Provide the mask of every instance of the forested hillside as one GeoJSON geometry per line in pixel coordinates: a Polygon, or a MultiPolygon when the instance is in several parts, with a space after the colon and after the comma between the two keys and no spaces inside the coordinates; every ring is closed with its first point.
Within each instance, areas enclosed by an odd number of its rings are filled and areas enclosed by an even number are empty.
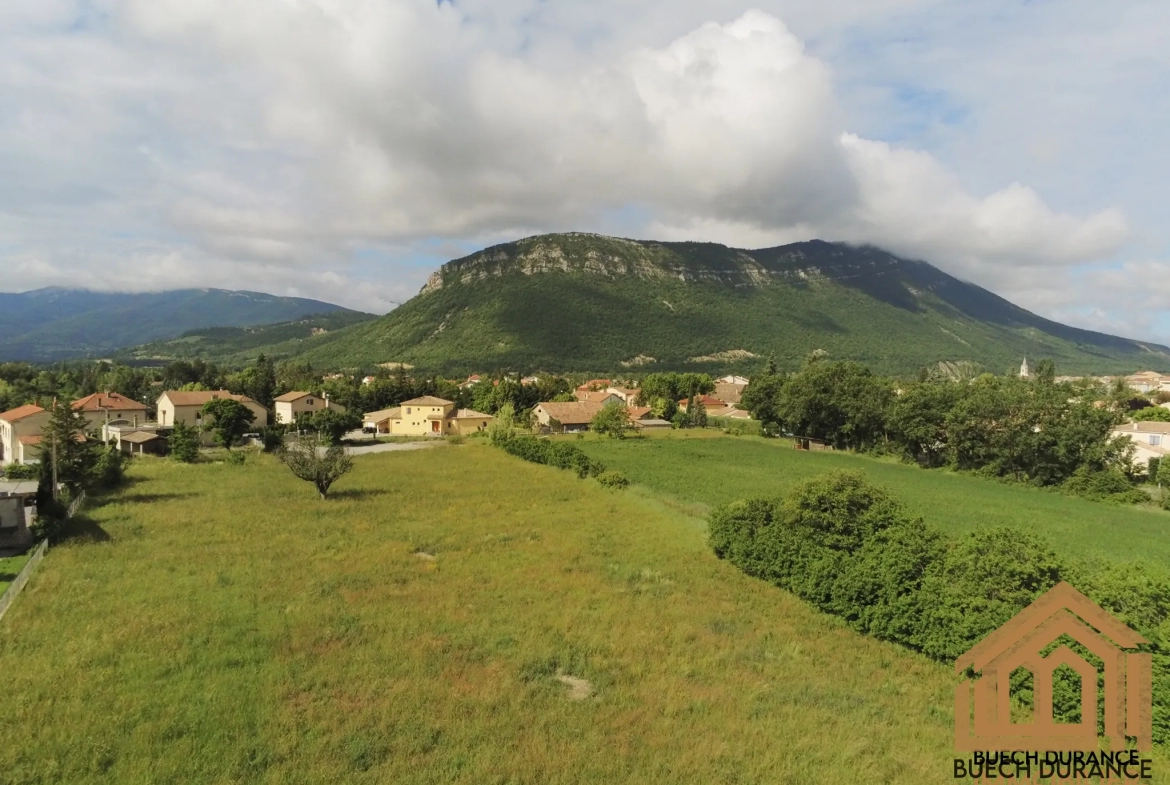
{"type": "Polygon", "coordinates": [[[326,302],[294,297],[280,297],[262,293],[216,289],[190,289],[145,293],[112,293],[54,287],[21,293],[0,293],[0,361],[24,360],[42,362],[74,357],[106,355],[116,349],[177,337],[188,330],[207,327],[232,327],[283,322],[306,316],[348,310],[326,302]]]}
{"type": "Polygon", "coordinates": [[[400,361],[450,374],[495,368],[563,370],[679,369],[728,370],[758,365],[757,357],[774,353],[781,367],[795,368],[809,351],[821,348],[837,359],[855,359],[879,372],[908,373],[942,361],[974,361],[997,373],[1019,365],[1022,357],[1053,359],[1064,373],[1131,372],[1139,367],[1170,368],[1170,348],[1065,326],[1031,313],[982,288],[957,279],[924,262],[901,259],[881,250],[814,241],[751,252],[714,244],[644,242],[581,234],[541,236],[497,246],[442,266],[419,295],[383,318],[341,331],[308,347],[302,358],[324,367],[400,361]]]}

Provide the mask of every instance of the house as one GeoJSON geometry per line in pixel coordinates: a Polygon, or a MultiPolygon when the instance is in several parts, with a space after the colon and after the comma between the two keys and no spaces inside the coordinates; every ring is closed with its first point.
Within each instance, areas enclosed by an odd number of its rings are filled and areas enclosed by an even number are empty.
{"type": "Polygon", "coordinates": [[[88,424],[87,431],[101,430],[107,423],[122,422],[136,425],[140,422],[145,423],[148,419],[148,406],[115,392],[95,393],[72,402],[72,408],[82,413],[88,424]]]}
{"type": "Polygon", "coordinates": [[[42,430],[48,423],[50,415],[48,411],[34,404],[28,404],[0,414],[0,466],[15,463],[21,464],[39,460],[39,447],[42,430]]]}
{"type": "Polygon", "coordinates": [[[528,376],[521,378],[520,382],[522,386],[527,386],[539,384],[540,378],[534,375],[532,376],[528,376]]]}
{"type": "Polygon", "coordinates": [[[653,413],[650,407],[631,407],[628,411],[628,415],[635,429],[645,429],[668,428],[674,427],[669,421],[656,417],[653,413]]]}
{"type": "Polygon", "coordinates": [[[714,397],[729,404],[738,404],[741,400],[742,394],[747,385],[745,384],[726,382],[717,382],[714,388],[714,397]]]}
{"type": "Polygon", "coordinates": [[[468,376],[467,380],[458,385],[460,389],[468,389],[481,382],[481,376],[477,374],[472,374],[468,376]]]}
{"type": "MultiPolygon", "coordinates": [[[[695,398],[696,402],[701,403],[707,410],[716,409],[722,409],[727,407],[727,402],[709,395],[700,395],[695,398]]],[[[686,411],[689,399],[685,398],[678,402],[680,410],[686,411]]]]}
{"type": "Polygon", "coordinates": [[[365,414],[363,418],[363,430],[369,431],[377,433],[389,434],[391,429],[391,420],[400,418],[401,407],[397,407],[389,409],[381,410],[365,414]]]}
{"type": "MultiPolygon", "coordinates": [[[[251,398],[224,390],[214,391],[163,391],[157,402],[158,426],[172,428],[179,423],[201,429],[203,425],[202,407],[210,401],[218,399],[231,399],[240,402],[253,412],[255,419],[251,427],[259,428],[268,426],[268,413],[266,409],[251,398]]],[[[201,439],[208,444],[214,443],[214,436],[206,431],[201,439]]]]}
{"type": "Polygon", "coordinates": [[[541,402],[533,410],[533,414],[542,428],[563,428],[565,432],[578,432],[588,430],[590,422],[601,411],[605,404],[594,401],[579,401],[575,402],[541,402]]]}
{"type": "Polygon", "coordinates": [[[1153,392],[1161,390],[1170,390],[1170,377],[1151,371],[1143,371],[1126,377],[1126,382],[1130,388],[1142,393],[1153,392]]]}
{"type": "Polygon", "coordinates": [[[133,430],[125,433],[119,433],[117,447],[123,453],[129,455],[153,455],[160,456],[166,454],[167,444],[166,440],[155,431],[133,430]]]}
{"type": "Polygon", "coordinates": [[[364,376],[361,381],[362,385],[368,385],[372,383],[377,379],[373,376],[364,376]]]}
{"type": "Polygon", "coordinates": [[[577,390],[575,393],[578,402],[583,402],[598,403],[602,405],[613,402],[619,403],[624,406],[626,402],[623,398],[614,393],[606,391],[585,391],[577,390]]]}
{"type": "Polygon", "coordinates": [[[749,384],[749,379],[745,377],[734,375],[727,375],[716,380],[716,384],[728,384],[746,386],[749,384]]]}
{"type": "Polygon", "coordinates": [[[617,386],[609,386],[606,391],[609,394],[618,396],[626,406],[633,406],[638,398],[639,390],[617,386]]]}
{"type": "Polygon", "coordinates": [[[309,392],[293,391],[274,398],[275,421],[279,424],[294,424],[299,416],[329,410],[345,413],[346,409],[341,405],[329,400],[327,395],[321,396],[309,392]]]}
{"type": "Polygon", "coordinates": [[[390,434],[428,436],[463,435],[485,430],[494,418],[490,415],[466,409],[457,409],[454,402],[432,396],[424,396],[403,402],[397,410],[386,410],[390,434]]]}
{"type": "Polygon", "coordinates": [[[0,481],[0,557],[15,555],[26,552],[35,542],[29,528],[36,516],[36,502],[38,487],[37,481],[0,481]]]}
{"type": "Polygon", "coordinates": [[[596,391],[605,390],[611,385],[611,380],[607,379],[592,379],[577,387],[577,391],[585,392],[590,391],[596,391]]]}
{"type": "MultiPolygon", "coordinates": [[[[102,441],[108,444],[112,444],[118,449],[128,454],[161,454],[165,453],[166,442],[164,433],[160,433],[160,427],[158,423],[153,421],[136,424],[122,420],[108,422],[102,426],[101,435],[102,441]],[[161,440],[161,444],[142,449],[135,449],[122,444],[122,438],[137,433],[159,434],[161,440]],[[160,452],[151,452],[158,449],[160,452]]],[[[140,437],[136,437],[136,441],[142,441],[140,437]]]]}
{"type": "Polygon", "coordinates": [[[1148,466],[1149,459],[1153,457],[1161,458],[1170,453],[1170,423],[1162,422],[1148,421],[1125,423],[1118,426],[1112,431],[1111,436],[1126,438],[1133,442],[1136,448],[1135,456],[1135,463],[1142,466],[1148,466]]]}
{"type": "Polygon", "coordinates": [[[793,445],[795,449],[805,451],[830,451],[834,448],[822,440],[807,437],[797,436],[793,436],[793,445]]]}

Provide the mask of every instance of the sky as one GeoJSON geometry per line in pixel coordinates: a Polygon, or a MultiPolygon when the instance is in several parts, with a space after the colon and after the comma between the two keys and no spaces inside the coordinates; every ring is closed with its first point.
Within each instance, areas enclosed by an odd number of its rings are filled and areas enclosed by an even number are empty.
{"type": "Polygon", "coordinates": [[[1170,198],[1170,4],[1162,0],[981,0],[754,0],[119,0],[3,0],[0,4],[0,292],[54,285],[125,291],[220,286],[315,298],[381,314],[412,297],[439,264],[491,244],[549,231],[592,231],[642,239],[714,241],[752,249],[812,238],[878,245],[900,255],[923,259],[1051,319],[1170,344],[1170,224],[1161,215],[1170,198]]]}

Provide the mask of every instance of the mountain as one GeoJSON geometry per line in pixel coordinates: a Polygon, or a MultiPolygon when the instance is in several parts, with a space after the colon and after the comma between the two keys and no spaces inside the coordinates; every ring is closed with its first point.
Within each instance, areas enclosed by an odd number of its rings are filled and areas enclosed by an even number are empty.
{"type": "Polygon", "coordinates": [[[825,349],[833,359],[853,359],[885,373],[913,373],[924,366],[946,361],[974,361],[997,373],[1019,367],[1022,359],[1052,358],[1061,373],[1131,372],[1144,367],[1170,369],[1170,347],[1070,327],[1037,316],[980,287],[959,280],[925,262],[903,259],[876,248],[812,241],[759,250],[741,250],[711,243],[638,241],[578,233],[539,236],[495,246],[441,266],[417,296],[385,316],[307,343],[302,357],[323,368],[399,361],[450,374],[499,369],[599,371],[689,369],[721,371],[753,367],[771,352],[784,367],[795,367],[811,349],[825,349]]]}
{"type": "Polygon", "coordinates": [[[216,289],[189,289],[140,294],[95,292],[86,290],[52,287],[18,294],[0,292],[0,360],[49,361],[73,357],[105,355],[117,348],[173,338],[188,330],[212,325],[233,327],[289,321],[305,315],[347,311],[339,306],[310,299],[283,297],[253,292],[216,289]]]}
{"type": "Polygon", "coordinates": [[[114,352],[113,357],[118,360],[139,362],[153,360],[165,360],[201,358],[230,366],[246,365],[262,353],[274,359],[285,358],[300,352],[313,341],[322,339],[336,331],[377,318],[373,315],[341,309],[330,313],[308,315],[302,318],[273,324],[242,327],[213,327],[190,330],[173,339],[150,343],[114,352]]]}

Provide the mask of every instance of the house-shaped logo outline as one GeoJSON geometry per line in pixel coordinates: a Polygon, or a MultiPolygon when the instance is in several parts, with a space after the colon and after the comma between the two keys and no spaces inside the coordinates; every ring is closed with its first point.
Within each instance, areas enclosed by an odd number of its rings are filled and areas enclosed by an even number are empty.
{"type": "Polygon", "coordinates": [[[1065,634],[1100,658],[1104,662],[1105,734],[1112,752],[1124,749],[1127,735],[1137,739],[1137,750],[1149,750],[1152,745],[1152,655],[1131,650],[1149,642],[1068,584],[1062,581],[956,660],[955,672],[961,674],[971,668],[980,678],[966,679],[955,688],[955,750],[1092,751],[1101,747],[1097,732],[1097,668],[1064,644],[1045,657],[1040,652],[1065,634]],[[1052,718],[1052,676],[1061,665],[1068,665],[1082,677],[1082,722],[1074,724],[1056,723],[1052,718]],[[1022,665],[1033,674],[1033,723],[1011,723],[1009,683],[1011,673],[1022,665]],[[974,733],[971,727],[971,697],[974,693],[974,733]]]}

